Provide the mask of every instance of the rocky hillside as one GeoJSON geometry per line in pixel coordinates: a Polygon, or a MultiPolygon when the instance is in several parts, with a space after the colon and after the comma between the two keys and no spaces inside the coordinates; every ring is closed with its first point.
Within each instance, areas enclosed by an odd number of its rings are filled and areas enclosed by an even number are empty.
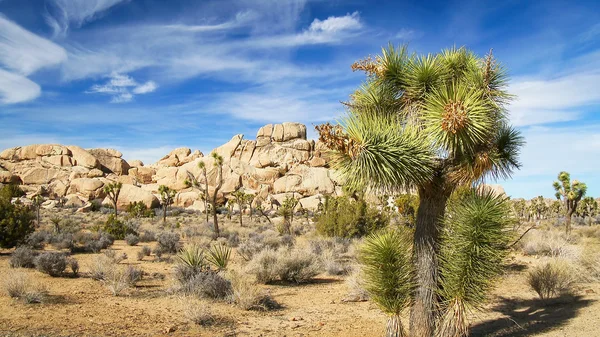
{"type": "MultiPolygon", "coordinates": [[[[178,191],[175,206],[203,210],[203,203],[199,197],[199,192],[186,186],[188,171],[199,178],[201,174],[198,164],[201,160],[206,163],[210,188],[215,185],[216,175],[212,158],[187,148],[179,148],[172,151],[156,163],[147,166],[137,159],[127,162],[119,151],[112,149],[84,149],[78,146],[50,144],[41,144],[6,149],[0,153],[0,183],[19,182],[29,196],[41,193],[49,199],[45,204],[51,208],[56,198],[65,197],[67,205],[80,207],[92,200],[105,201],[103,186],[112,181],[119,181],[123,183],[118,207],[123,208],[133,201],[141,201],[154,208],[158,205],[158,185],[166,185],[178,191]]],[[[240,134],[233,136],[231,140],[214,150],[224,158],[222,197],[227,199],[231,193],[242,187],[249,193],[254,193],[264,200],[270,195],[276,199],[281,200],[291,193],[301,200],[303,207],[315,208],[320,195],[341,193],[339,177],[328,166],[327,160],[321,155],[322,145],[318,142],[306,139],[306,126],[298,123],[266,124],[259,129],[255,140],[246,139],[240,134]]]]}

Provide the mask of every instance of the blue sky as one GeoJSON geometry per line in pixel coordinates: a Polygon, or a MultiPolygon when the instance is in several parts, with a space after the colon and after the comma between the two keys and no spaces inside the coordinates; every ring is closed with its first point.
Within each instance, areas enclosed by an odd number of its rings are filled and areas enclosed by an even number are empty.
{"type": "Polygon", "coordinates": [[[600,1],[407,1],[214,0],[0,0],[0,149],[35,143],[76,144],[85,147],[110,147],[120,149],[126,158],[154,162],[175,147],[185,146],[208,152],[240,132],[253,139],[259,126],[272,122],[297,121],[310,125],[333,119],[344,112],[341,103],[365,78],[349,69],[353,61],[378,52],[383,45],[408,43],[410,50],[424,54],[455,45],[468,47],[483,56],[490,48],[511,73],[510,91],[519,97],[511,106],[512,122],[521,129],[528,143],[522,152],[523,167],[510,181],[501,181],[508,193],[514,197],[553,196],[551,184],[560,170],[568,170],[574,178],[588,182],[589,194],[600,197],[600,1]]]}

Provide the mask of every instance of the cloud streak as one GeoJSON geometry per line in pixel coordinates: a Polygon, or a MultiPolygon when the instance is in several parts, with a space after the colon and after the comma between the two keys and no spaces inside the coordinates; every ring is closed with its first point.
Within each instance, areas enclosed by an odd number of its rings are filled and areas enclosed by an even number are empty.
{"type": "Polygon", "coordinates": [[[111,103],[124,103],[132,101],[135,95],[146,94],[153,92],[157,89],[157,85],[153,80],[142,84],[137,83],[133,78],[127,75],[122,75],[117,73],[113,73],[110,79],[107,83],[100,85],[97,84],[92,86],[86,93],[95,94],[106,94],[111,96],[111,103]]]}
{"type": "Polygon", "coordinates": [[[76,27],[80,27],[86,23],[95,20],[104,12],[108,10],[112,7],[121,3],[127,2],[130,0],[49,0],[49,6],[44,17],[46,22],[53,30],[55,37],[65,37],[71,25],[76,27]]]}

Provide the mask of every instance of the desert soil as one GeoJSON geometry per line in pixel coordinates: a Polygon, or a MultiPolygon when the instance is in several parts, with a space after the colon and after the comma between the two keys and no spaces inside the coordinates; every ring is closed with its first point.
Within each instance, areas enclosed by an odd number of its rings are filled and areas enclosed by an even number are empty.
{"type": "MultiPolygon", "coordinates": [[[[276,284],[264,286],[283,308],[267,312],[245,311],[225,302],[207,302],[217,320],[212,326],[204,327],[188,322],[184,316],[180,297],[168,291],[173,284],[172,273],[173,264],[153,261],[152,256],[137,262],[136,255],[143,245],[155,245],[141,243],[133,247],[126,245],[124,241],[115,241],[113,249],[127,254],[128,259],[120,263],[140,266],[147,275],[164,275],[166,278],[147,276],[124,296],[114,297],[102,283],[86,276],[94,254],[75,254],[81,266],[79,278],[54,278],[31,269],[23,269],[37,280],[46,284],[49,290],[49,299],[43,304],[27,304],[10,298],[4,294],[0,295],[0,336],[349,336],[383,336],[386,318],[372,302],[343,302],[348,291],[343,277],[334,277],[322,274],[309,284],[299,285],[276,284]]],[[[472,336],[600,336],[600,283],[579,285],[574,296],[543,303],[526,284],[526,270],[535,263],[535,259],[518,255],[511,258],[509,270],[500,281],[490,301],[482,310],[472,314],[472,336]]],[[[10,250],[0,251],[0,278],[9,271],[10,250]]],[[[241,263],[240,256],[233,256],[233,264],[241,263]]]]}

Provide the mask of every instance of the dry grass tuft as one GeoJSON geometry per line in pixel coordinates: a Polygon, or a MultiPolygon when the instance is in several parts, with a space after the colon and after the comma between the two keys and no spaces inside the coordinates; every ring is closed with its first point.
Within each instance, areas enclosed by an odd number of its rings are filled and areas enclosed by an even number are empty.
{"type": "Polygon", "coordinates": [[[541,299],[548,299],[570,294],[575,281],[573,268],[565,261],[555,260],[551,260],[542,265],[536,267],[528,273],[528,283],[533,290],[538,294],[541,299]]]}
{"type": "Polygon", "coordinates": [[[7,295],[13,298],[17,298],[22,300],[26,303],[42,303],[46,297],[48,292],[47,288],[43,285],[34,281],[29,274],[21,271],[9,271],[5,276],[3,282],[3,288],[7,295]]]}

